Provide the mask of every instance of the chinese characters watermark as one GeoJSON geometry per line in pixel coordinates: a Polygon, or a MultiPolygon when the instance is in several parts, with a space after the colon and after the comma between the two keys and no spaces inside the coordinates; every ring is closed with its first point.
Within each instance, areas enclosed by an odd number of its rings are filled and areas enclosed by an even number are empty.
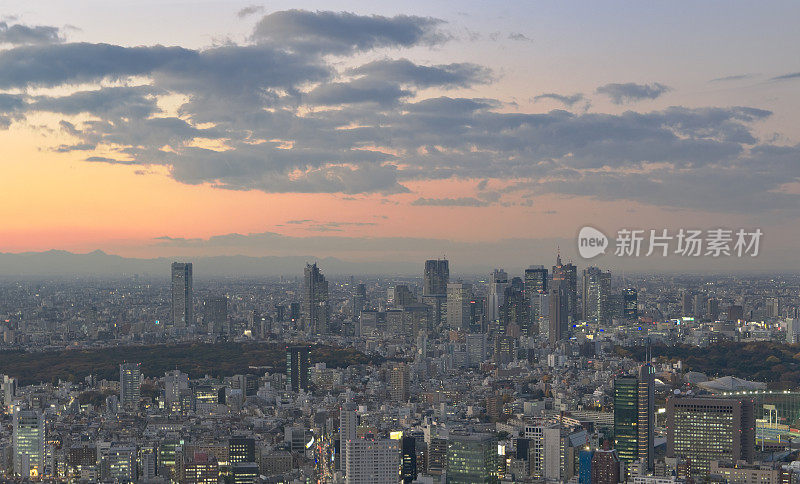
{"type": "MultiPolygon", "coordinates": [[[[616,234],[614,256],[621,257],[659,256],[664,257],[671,255],[683,257],[695,257],[706,256],[714,258],[725,257],[754,257],[758,255],[763,232],[758,228],[750,230],[718,228],[705,230],[682,228],[671,232],[667,229],[620,229],[616,234]]],[[[581,257],[589,259],[604,253],[609,244],[608,238],[600,230],[590,227],[583,227],[578,236],[578,250],[581,257]]]]}

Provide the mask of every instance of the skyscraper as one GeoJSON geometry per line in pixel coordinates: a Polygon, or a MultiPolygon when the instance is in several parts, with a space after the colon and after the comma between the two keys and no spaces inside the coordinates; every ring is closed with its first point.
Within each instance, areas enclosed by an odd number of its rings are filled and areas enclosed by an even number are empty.
{"type": "Polygon", "coordinates": [[[471,284],[463,283],[447,283],[447,318],[448,328],[451,330],[465,331],[469,329],[470,323],[470,302],[472,299],[472,288],[471,284]]]}
{"type": "Polygon", "coordinates": [[[566,299],[567,311],[567,323],[578,319],[577,290],[577,267],[571,263],[563,264],[561,258],[560,254],[558,254],[556,264],[552,269],[553,287],[563,287],[566,299]]]}
{"type": "Polygon", "coordinates": [[[417,459],[416,438],[412,436],[405,436],[401,438],[401,466],[400,475],[401,479],[404,484],[409,484],[417,478],[418,470],[417,459]]]}
{"type": "Polygon", "coordinates": [[[636,288],[626,288],[623,293],[624,307],[624,315],[626,319],[631,320],[636,320],[638,317],[638,292],[636,288]]]}
{"type": "Polygon", "coordinates": [[[500,318],[500,308],[504,302],[504,291],[508,284],[508,275],[503,269],[495,269],[491,277],[488,289],[486,319],[489,324],[498,322],[500,318]]]}
{"type": "Polygon", "coordinates": [[[120,403],[123,409],[130,412],[136,411],[139,407],[141,384],[141,372],[139,363],[124,363],[120,365],[120,403]]]}
{"type": "Polygon", "coordinates": [[[312,264],[307,264],[304,273],[303,302],[302,312],[303,328],[301,328],[311,334],[326,334],[329,330],[328,286],[327,282],[316,263],[312,264]]]}
{"type": "Polygon", "coordinates": [[[32,410],[26,410],[14,405],[13,412],[13,462],[14,474],[23,478],[38,478],[43,474],[45,461],[44,457],[45,451],[44,441],[45,437],[44,417],[39,412],[32,410]]]}
{"type": "Polygon", "coordinates": [[[562,286],[557,286],[550,290],[548,299],[549,309],[548,341],[550,345],[554,345],[566,336],[568,321],[568,295],[562,286]]]}
{"type": "Polygon", "coordinates": [[[645,465],[648,472],[653,470],[654,446],[655,408],[654,380],[655,368],[649,364],[640,365],[636,376],[617,376],[614,381],[614,446],[618,453],[620,459],[628,465],[638,459],[645,465]]]}
{"type": "Polygon", "coordinates": [[[182,391],[188,391],[189,387],[189,382],[188,375],[178,370],[172,370],[165,373],[165,403],[168,410],[173,411],[179,409],[182,391]]]}
{"type": "Polygon", "coordinates": [[[350,440],[355,439],[357,435],[356,431],[358,424],[358,417],[356,411],[356,405],[351,402],[347,402],[340,408],[339,427],[340,468],[344,470],[347,459],[346,456],[346,442],[350,440]]]}
{"type": "Polygon", "coordinates": [[[650,363],[640,366],[638,373],[638,420],[637,438],[638,457],[641,462],[645,464],[648,471],[652,471],[654,463],[654,439],[655,417],[655,369],[650,363]]]}
{"type": "Polygon", "coordinates": [[[400,363],[391,369],[390,380],[390,393],[393,401],[403,403],[408,401],[410,381],[409,368],[406,364],[400,363]]]}
{"type": "Polygon", "coordinates": [[[692,477],[702,479],[708,475],[711,461],[716,460],[735,462],[742,460],[752,462],[755,455],[755,417],[753,399],[730,399],[681,397],[674,397],[667,400],[667,457],[679,457],[690,459],[692,477]]]}
{"type": "Polygon", "coordinates": [[[172,321],[173,326],[177,328],[183,328],[194,323],[193,302],[193,286],[192,263],[173,262],[171,267],[172,321]]]}
{"type": "Polygon", "coordinates": [[[228,300],[227,296],[223,295],[210,298],[205,301],[205,314],[204,319],[208,332],[214,334],[222,334],[228,331],[228,300]]]}
{"type": "Polygon", "coordinates": [[[310,358],[310,346],[292,346],[287,348],[286,352],[287,370],[287,381],[291,390],[297,392],[301,390],[308,390],[310,382],[310,371],[311,367],[310,358]]]}
{"type": "Polygon", "coordinates": [[[439,259],[435,260],[428,260],[425,262],[423,286],[423,296],[436,295],[445,295],[447,291],[447,285],[449,282],[449,262],[445,259],[439,259]]]}
{"type": "Polygon", "coordinates": [[[634,376],[619,376],[614,379],[613,396],[614,424],[614,446],[621,460],[627,464],[631,463],[639,457],[638,447],[639,393],[638,379],[634,376]]]}
{"type": "Polygon", "coordinates": [[[524,296],[529,309],[529,316],[524,326],[520,328],[524,335],[532,335],[536,333],[541,312],[539,305],[540,301],[539,295],[547,293],[548,287],[548,270],[543,266],[531,266],[525,270],[524,277],[524,296]]]}
{"type": "Polygon", "coordinates": [[[611,313],[609,303],[611,276],[610,272],[605,272],[594,266],[590,266],[583,271],[583,291],[582,296],[583,318],[590,321],[595,321],[601,323],[609,323],[611,313]]]}
{"type": "Polygon", "coordinates": [[[465,435],[451,434],[448,441],[447,460],[447,484],[498,483],[499,479],[498,473],[499,469],[497,440],[495,436],[490,434],[473,434],[465,435]]]}

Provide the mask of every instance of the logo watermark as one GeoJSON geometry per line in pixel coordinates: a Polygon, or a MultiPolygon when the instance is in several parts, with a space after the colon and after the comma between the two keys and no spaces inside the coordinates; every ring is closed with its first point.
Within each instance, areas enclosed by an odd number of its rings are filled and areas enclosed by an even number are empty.
{"type": "MultiPolygon", "coordinates": [[[[682,228],[671,232],[667,229],[621,229],[616,233],[614,256],[621,257],[659,256],[664,257],[671,255],[683,257],[754,257],[758,255],[763,232],[759,229],[735,229],[717,228],[705,230],[682,228]]],[[[579,230],[577,243],[580,256],[585,259],[590,259],[605,253],[610,239],[601,231],[593,227],[585,226],[579,230]]]]}

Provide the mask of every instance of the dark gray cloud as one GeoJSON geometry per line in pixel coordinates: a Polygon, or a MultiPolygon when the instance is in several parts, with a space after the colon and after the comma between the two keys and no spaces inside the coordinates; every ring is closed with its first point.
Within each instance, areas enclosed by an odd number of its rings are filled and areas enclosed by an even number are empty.
{"type": "Polygon", "coordinates": [[[659,83],[646,84],[626,83],[611,83],[598,87],[596,93],[607,95],[614,104],[624,104],[638,101],[646,99],[655,99],[672,89],[667,86],[659,83]]]}
{"type": "Polygon", "coordinates": [[[775,81],[784,80],[791,80],[800,78],[800,72],[792,72],[794,73],[789,73],[777,76],[770,79],[771,80],[775,81]]]}
{"type": "Polygon", "coordinates": [[[176,47],[153,46],[149,47],[124,47],[106,44],[73,43],[65,44],[26,46],[0,51],[0,89],[43,86],[49,87],[67,84],[93,82],[108,78],[116,79],[136,75],[147,75],[171,62],[187,61],[199,55],[197,51],[176,47]]]}
{"type": "Polygon", "coordinates": [[[733,75],[716,78],[710,80],[709,82],[725,82],[729,81],[748,80],[756,76],[753,74],[740,74],[736,75],[733,75]]]}
{"type": "Polygon", "coordinates": [[[27,44],[42,44],[57,43],[63,41],[60,31],[57,27],[47,26],[30,26],[19,24],[14,24],[10,25],[5,21],[0,21],[0,44],[24,45],[27,44]]]}
{"type": "Polygon", "coordinates": [[[508,39],[512,40],[519,41],[531,42],[532,40],[527,36],[521,33],[511,33],[508,35],[508,39]]]}
{"type": "MultiPolygon", "coordinates": [[[[798,180],[799,147],[777,147],[757,138],[757,124],[772,113],[749,107],[703,108],[673,107],[657,111],[610,114],[557,110],[536,114],[509,112],[500,100],[451,96],[425,97],[421,88],[466,88],[493,80],[491,71],[473,64],[419,65],[406,59],[383,59],[344,69],[323,54],[349,52],[377,47],[424,45],[437,35],[437,21],[415,17],[380,17],[292,11],[265,16],[259,44],[229,45],[200,50],[156,46],[131,48],[102,44],[60,44],[16,47],[0,52],[0,88],[25,90],[36,86],[63,87],[65,95],[0,94],[0,128],[33,112],[52,112],[63,117],[58,126],[75,141],[52,148],[57,152],[83,151],[90,161],[165,167],[176,181],[188,184],[208,184],[223,189],[287,193],[395,194],[408,192],[412,182],[449,179],[481,180],[478,194],[452,198],[417,198],[415,205],[474,206],[515,203],[507,196],[528,199],[541,193],[575,194],[602,199],[624,199],[665,206],[748,212],[797,207],[800,198],[782,187],[798,180]],[[167,95],[186,99],[176,112],[163,112],[158,101],[167,95]],[[96,88],[69,93],[72,84],[92,82],[96,88]],[[282,45],[278,33],[289,26],[298,26],[282,45]],[[312,50],[313,41],[334,46],[312,50]],[[138,85],[126,86],[134,75],[138,85]]],[[[629,87],[599,88],[618,102],[656,96],[667,88],[659,84],[629,87]]],[[[577,104],[580,97],[546,93],[536,97],[577,104]]],[[[319,222],[314,230],[337,230],[337,226],[319,222]]]]}
{"type": "Polygon", "coordinates": [[[538,95],[533,98],[535,102],[545,99],[551,99],[559,102],[567,106],[571,106],[580,101],[584,99],[584,94],[578,93],[571,95],[563,95],[555,93],[543,93],[545,94],[538,95]]]}
{"type": "Polygon", "coordinates": [[[257,41],[270,43],[297,51],[321,54],[344,54],[384,47],[409,47],[421,44],[433,45],[447,40],[446,36],[436,29],[443,22],[436,18],[401,15],[389,17],[375,15],[367,16],[344,12],[289,10],[271,13],[262,18],[255,27],[252,38],[257,41]]]}
{"type": "Polygon", "coordinates": [[[265,6],[251,5],[241,9],[237,13],[237,17],[242,18],[252,15],[264,12],[265,10],[265,6]]]}
{"type": "Polygon", "coordinates": [[[422,88],[436,87],[451,88],[463,88],[491,82],[493,78],[491,70],[475,64],[467,63],[458,63],[443,65],[425,66],[416,64],[406,59],[392,60],[388,59],[371,62],[348,70],[347,74],[363,76],[374,81],[403,83],[422,88]]]}
{"type": "Polygon", "coordinates": [[[423,206],[433,206],[456,207],[484,207],[490,205],[487,201],[472,197],[460,197],[458,198],[419,198],[412,202],[412,205],[423,206]]]}

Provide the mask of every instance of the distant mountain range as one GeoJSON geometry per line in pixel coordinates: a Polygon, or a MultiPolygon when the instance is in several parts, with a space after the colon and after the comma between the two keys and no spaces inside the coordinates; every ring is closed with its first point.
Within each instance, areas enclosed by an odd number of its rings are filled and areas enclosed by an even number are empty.
{"type": "Polygon", "coordinates": [[[129,258],[98,251],[82,254],[59,250],[50,250],[45,252],[0,253],[0,277],[55,276],[131,276],[135,274],[150,276],[169,276],[169,264],[175,260],[193,262],[195,277],[214,276],[278,276],[282,275],[301,276],[306,263],[318,262],[326,275],[373,274],[418,275],[422,273],[422,261],[415,265],[406,261],[388,262],[358,262],[344,261],[333,257],[319,258],[311,256],[277,256],[251,257],[243,255],[169,258],[129,258]]]}

